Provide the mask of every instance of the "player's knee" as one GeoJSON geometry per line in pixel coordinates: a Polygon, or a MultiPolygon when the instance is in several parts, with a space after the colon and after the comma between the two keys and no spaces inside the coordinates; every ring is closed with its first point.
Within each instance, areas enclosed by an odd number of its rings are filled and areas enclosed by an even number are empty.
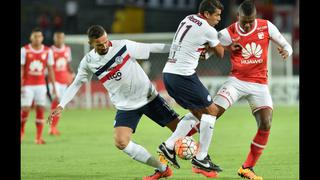
{"type": "Polygon", "coordinates": [[[271,116],[269,117],[263,118],[261,121],[260,126],[259,124],[259,129],[267,131],[270,130],[271,126],[271,122],[272,120],[271,116]]]}
{"type": "Polygon", "coordinates": [[[115,145],[119,150],[123,150],[129,143],[130,139],[125,137],[115,137],[114,142],[115,140],[115,145]]]}

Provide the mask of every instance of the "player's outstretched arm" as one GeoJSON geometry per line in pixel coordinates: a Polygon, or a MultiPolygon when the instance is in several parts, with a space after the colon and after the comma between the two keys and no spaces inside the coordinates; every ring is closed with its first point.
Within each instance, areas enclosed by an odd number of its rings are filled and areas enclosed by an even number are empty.
{"type": "Polygon", "coordinates": [[[277,47],[279,53],[283,59],[283,60],[287,59],[287,57],[291,55],[293,51],[291,46],[279,31],[278,28],[269,21],[268,22],[268,27],[270,38],[274,43],[278,45],[278,49],[277,47]]]}
{"type": "Polygon", "coordinates": [[[50,114],[47,120],[47,123],[51,125],[53,118],[53,117],[58,116],[62,113],[63,108],[60,106],[56,106],[58,107],[54,109],[50,114]]]}

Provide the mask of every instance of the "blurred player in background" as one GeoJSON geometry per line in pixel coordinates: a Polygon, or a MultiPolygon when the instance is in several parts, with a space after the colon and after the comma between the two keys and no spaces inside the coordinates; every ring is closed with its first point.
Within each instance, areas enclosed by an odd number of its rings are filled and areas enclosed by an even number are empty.
{"type": "Polygon", "coordinates": [[[167,126],[170,130],[174,131],[179,121],[178,115],[171,109],[165,101],[158,93],[149,79],[135,59],[148,59],[151,53],[169,53],[170,45],[154,43],[149,44],[143,43],[139,43],[127,40],[117,40],[109,41],[107,34],[103,27],[95,24],[88,29],[89,44],[95,48],[84,56],[80,63],[77,74],[72,84],[68,87],[61,100],[57,108],[52,112],[48,118],[49,124],[53,118],[61,113],[65,106],[74,96],[84,82],[89,82],[93,74],[97,76],[99,80],[107,90],[111,99],[117,110],[114,126],[114,134],[115,146],[121,150],[132,158],[137,161],[156,168],[155,174],[142,178],[145,180],[159,179],[163,177],[167,177],[172,175],[172,171],[168,166],[163,164],[149,153],[145,148],[131,140],[132,135],[135,131],[141,117],[144,114],[161,126],[167,126]]]}
{"type": "Polygon", "coordinates": [[[44,38],[42,33],[40,29],[36,28],[32,30],[30,38],[31,43],[26,45],[21,48],[21,142],[23,138],[25,131],[25,125],[27,121],[31,106],[34,100],[36,107],[36,126],[37,130],[35,144],[46,144],[42,137],[42,133],[44,125],[44,115],[46,99],[46,94],[47,92],[45,78],[45,71],[47,68],[49,79],[51,80],[53,87],[53,94],[55,97],[56,91],[54,83],[55,81],[53,69],[52,67],[54,63],[53,54],[50,48],[42,44],[44,38]]]}
{"type": "MultiPolygon", "coordinates": [[[[57,98],[53,99],[51,105],[51,110],[54,110],[57,106],[59,102],[60,99],[70,83],[70,75],[73,80],[74,74],[74,73],[72,69],[71,68],[70,63],[72,59],[71,52],[71,48],[65,44],[64,39],[65,41],[65,36],[64,32],[55,32],[53,37],[54,41],[54,45],[51,46],[52,52],[53,50],[54,64],[55,81],[55,85],[57,92],[56,91],[57,98]]],[[[57,125],[60,118],[60,116],[55,116],[50,126],[49,134],[55,136],[60,135],[60,133],[57,128],[57,125]]],[[[52,88],[51,84],[49,84],[50,93],[52,89],[52,88]]]]}
{"type": "Polygon", "coordinates": [[[251,143],[250,151],[246,160],[238,170],[238,175],[247,179],[262,180],[263,178],[256,175],[253,169],[255,165],[267,144],[271,126],[273,107],[272,99],[268,87],[267,68],[268,50],[270,39],[277,45],[279,53],[284,60],[292,54],[292,48],[279,31],[270,21],[256,18],[256,9],[253,0],[246,0],[240,4],[238,11],[238,21],[232,24],[219,32],[219,39],[222,45],[227,46],[233,43],[238,43],[243,47],[241,51],[231,51],[231,60],[232,66],[231,73],[228,79],[222,86],[212,101],[217,105],[219,111],[217,117],[221,116],[227,109],[239,99],[243,97],[247,100],[251,108],[257,123],[258,129],[256,134],[251,143]]]}
{"type": "Polygon", "coordinates": [[[159,146],[158,152],[176,168],[180,168],[174,150],[174,144],[177,139],[185,135],[201,120],[199,131],[200,133],[199,141],[200,149],[196,156],[191,160],[193,172],[202,174],[207,177],[216,177],[218,172],[223,171],[220,167],[214,164],[209,156],[208,151],[211,141],[214,125],[216,120],[217,110],[207,89],[201,82],[198,77],[195,70],[198,64],[199,59],[203,56],[203,50],[208,45],[215,55],[221,58],[224,56],[224,48],[218,39],[218,33],[214,27],[221,19],[220,15],[223,9],[221,2],[217,0],[203,0],[200,4],[198,14],[189,15],[182,20],[175,34],[172,44],[168,60],[163,70],[163,77],[164,83],[169,95],[174,98],[176,102],[184,108],[190,111],[179,123],[176,129],[170,138],[159,146]]]}

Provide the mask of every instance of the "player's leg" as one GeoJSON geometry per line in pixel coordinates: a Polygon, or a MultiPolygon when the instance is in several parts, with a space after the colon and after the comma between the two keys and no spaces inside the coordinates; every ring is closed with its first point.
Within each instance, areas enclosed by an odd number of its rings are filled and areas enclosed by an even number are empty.
{"type": "MultiPolygon", "coordinates": [[[[56,93],[58,98],[54,98],[51,104],[51,111],[52,111],[58,106],[59,102],[59,100],[63,94],[64,91],[66,90],[67,86],[59,83],[55,83],[57,92],[56,93]]],[[[60,117],[60,115],[56,115],[58,116],[53,117],[52,124],[51,122],[49,133],[50,135],[57,136],[61,134],[58,130],[57,127],[60,117]]],[[[50,83],[50,90],[52,90],[52,86],[50,83]]]]}
{"type": "Polygon", "coordinates": [[[45,85],[43,85],[35,87],[35,94],[36,112],[36,130],[37,128],[36,137],[35,143],[38,144],[45,144],[45,142],[42,137],[42,134],[44,126],[45,121],[44,120],[44,116],[46,100],[46,93],[47,91],[45,85]]]}
{"type": "Polygon", "coordinates": [[[209,169],[202,165],[206,163],[213,164],[215,171],[221,170],[220,168],[212,163],[208,155],[208,151],[212,137],[213,133],[213,129],[215,124],[216,119],[222,115],[228,107],[229,107],[240,98],[242,94],[238,92],[231,81],[226,81],[222,86],[213,100],[213,103],[208,106],[208,107],[196,110],[196,109],[191,110],[196,117],[201,118],[200,125],[200,150],[196,157],[192,160],[192,164],[196,167],[201,168],[199,169],[193,168],[193,171],[207,176],[205,170],[209,169]]]}
{"type": "Polygon", "coordinates": [[[247,156],[247,158],[238,172],[239,175],[246,178],[258,179],[262,179],[262,177],[256,175],[253,169],[263,152],[267,144],[270,132],[272,117],[272,101],[267,85],[253,85],[255,86],[250,88],[251,94],[247,98],[248,101],[252,109],[253,114],[257,122],[258,129],[252,141],[250,146],[250,150],[247,156]]]}
{"type": "Polygon", "coordinates": [[[26,87],[22,87],[21,92],[21,137],[20,141],[22,141],[24,137],[25,131],[25,126],[28,119],[29,114],[31,107],[34,96],[34,94],[33,89],[29,86],[24,86],[26,87]]]}
{"type": "MultiPolygon", "coordinates": [[[[131,137],[134,132],[139,121],[142,115],[142,113],[138,110],[128,111],[124,111],[118,110],[117,113],[114,127],[114,134],[115,146],[120,150],[121,150],[128,155],[133,159],[141,163],[148,165],[157,169],[154,176],[160,177],[164,177],[171,176],[172,172],[170,168],[163,164],[153,156],[142,146],[132,141],[131,142],[131,137]]],[[[146,177],[143,179],[147,179],[150,177],[146,177]]]]}

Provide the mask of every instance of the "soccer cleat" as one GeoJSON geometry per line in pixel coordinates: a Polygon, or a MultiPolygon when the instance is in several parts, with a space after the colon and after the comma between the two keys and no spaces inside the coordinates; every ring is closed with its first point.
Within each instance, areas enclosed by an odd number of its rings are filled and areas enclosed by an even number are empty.
{"type": "Polygon", "coordinates": [[[143,177],[143,180],[159,180],[157,179],[168,177],[173,175],[173,171],[168,167],[170,166],[167,166],[165,171],[164,172],[160,172],[157,168],[155,171],[155,173],[149,176],[143,177]]]}
{"type": "Polygon", "coordinates": [[[221,172],[222,170],[219,166],[214,164],[211,160],[210,156],[208,154],[203,160],[199,160],[194,157],[191,161],[192,166],[195,168],[196,168],[206,171],[212,171],[221,172]]]}
{"type": "Polygon", "coordinates": [[[61,133],[55,128],[51,128],[49,132],[49,135],[55,136],[59,136],[61,133]]]}
{"type": "Polygon", "coordinates": [[[42,139],[36,139],[35,142],[37,144],[46,144],[46,142],[42,139]]]}
{"type": "Polygon", "coordinates": [[[242,177],[243,178],[253,180],[262,180],[264,179],[260,176],[257,176],[254,171],[252,167],[250,167],[244,168],[243,166],[241,167],[240,167],[238,171],[238,175],[242,177]]]}
{"type": "Polygon", "coordinates": [[[200,169],[201,168],[196,167],[192,167],[192,170],[194,173],[201,174],[209,178],[217,178],[218,176],[218,172],[213,170],[209,171],[200,169]]]}
{"type": "Polygon", "coordinates": [[[179,169],[180,167],[180,166],[177,161],[176,159],[176,155],[174,150],[171,150],[166,147],[165,143],[160,144],[157,151],[159,154],[160,157],[162,155],[164,159],[170,163],[173,167],[179,169]]]}

